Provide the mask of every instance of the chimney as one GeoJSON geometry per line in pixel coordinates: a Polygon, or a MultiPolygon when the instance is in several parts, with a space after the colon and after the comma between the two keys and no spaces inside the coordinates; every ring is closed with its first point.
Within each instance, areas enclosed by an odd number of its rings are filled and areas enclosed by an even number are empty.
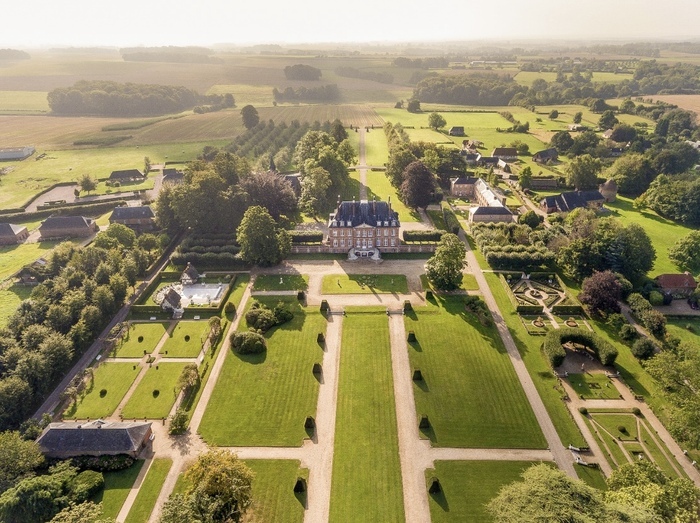
{"type": "Polygon", "coordinates": [[[389,196],[387,201],[388,203],[389,211],[390,217],[392,212],[391,203],[391,196],[389,196]]]}

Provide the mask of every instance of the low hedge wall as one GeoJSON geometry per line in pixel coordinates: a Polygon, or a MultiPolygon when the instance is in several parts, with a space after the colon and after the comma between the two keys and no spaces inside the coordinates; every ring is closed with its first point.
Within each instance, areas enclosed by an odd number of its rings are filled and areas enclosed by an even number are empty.
{"type": "Polygon", "coordinates": [[[299,231],[293,230],[289,231],[293,244],[312,243],[321,243],[323,240],[323,233],[319,231],[299,231]]]}
{"type": "Polygon", "coordinates": [[[448,204],[443,202],[442,209],[443,213],[443,217],[448,231],[454,234],[458,234],[462,228],[460,223],[457,217],[448,204]]]}
{"type": "Polygon", "coordinates": [[[19,223],[41,219],[54,215],[60,216],[93,215],[102,214],[117,207],[126,206],[126,201],[122,199],[112,201],[83,204],[78,204],[67,206],[55,206],[45,209],[32,212],[21,212],[9,214],[4,214],[2,217],[4,222],[19,222],[19,223]]]}
{"type": "Polygon", "coordinates": [[[578,305],[565,304],[553,305],[551,309],[552,314],[561,316],[566,315],[581,315],[585,314],[582,306],[578,305]]]}
{"type": "Polygon", "coordinates": [[[561,365],[566,355],[565,350],[562,345],[568,342],[572,342],[586,346],[594,352],[597,358],[602,364],[607,366],[614,364],[618,353],[616,348],[596,334],[591,332],[584,332],[577,329],[559,329],[550,331],[547,335],[543,344],[542,348],[549,362],[552,367],[557,367],[561,365]]]}
{"type": "Polygon", "coordinates": [[[175,252],[170,259],[175,266],[184,268],[188,262],[194,265],[198,268],[219,268],[223,269],[238,268],[247,268],[249,265],[237,255],[229,253],[193,253],[195,252],[179,253],[175,252]]]}
{"type": "Polygon", "coordinates": [[[442,237],[445,233],[445,231],[432,230],[430,231],[413,231],[403,230],[403,240],[406,242],[439,242],[442,237]]]}

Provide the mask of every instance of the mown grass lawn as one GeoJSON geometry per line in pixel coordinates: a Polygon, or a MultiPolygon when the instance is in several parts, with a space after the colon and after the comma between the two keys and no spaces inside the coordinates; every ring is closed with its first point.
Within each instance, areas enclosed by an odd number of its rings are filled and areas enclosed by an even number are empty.
{"type": "MultiPolygon", "coordinates": [[[[16,245],[4,246],[0,246],[0,281],[3,281],[15,274],[24,266],[30,264],[45,255],[56,246],[58,242],[52,241],[44,241],[36,243],[25,243],[16,245]]],[[[2,187],[6,187],[5,182],[2,187]]]]}
{"type": "Polygon", "coordinates": [[[298,477],[302,477],[308,480],[308,469],[299,469],[300,463],[295,460],[246,460],[245,462],[255,473],[252,489],[253,502],[247,514],[247,520],[265,522],[288,523],[301,523],[304,519],[304,494],[294,494],[293,489],[298,477]]]}
{"type": "Polygon", "coordinates": [[[100,365],[94,369],[94,382],[88,385],[83,394],[78,400],[77,408],[73,406],[69,407],[63,415],[66,419],[94,419],[107,417],[113,414],[115,410],[126,394],[139,373],[140,368],[131,363],[112,363],[108,362],[100,365]]]}
{"type": "Polygon", "coordinates": [[[0,328],[5,326],[9,318],[16,310],[22,301],[28,298],[32,290],[31,286],[13,285],[6,289],[0,290],[0,328]]]}
{"type": "Polygon", "coordinates": [[[431,428],[423,431],[424,436],[429,437],[434,446],[447,447],[517,448],[546,448],[546,442],[495,327],[483,327],[475,316],[466,312],[461,297],[438,298],[437,304],[418,309],[405,317],[406,330],[415,332],[417,342],[409,342],[409,356],[413,369],[420,369],[424,379],[414,383],[417,416],[429,416],[431,428]]]}
{"type": "Polygon", "coordinates": [[[426,471],[426,482],[438,477],[443,491],[438,494],[428,494],[432,523],[451,523],[458,522],[481,523],[493,521],[488,512],[485,505],[496,496],[502,487],[520,479],[521,473],[536,463],[532,462],[486,461],[435,461],[435,469],[426,471]]]}
{"type": "Polygon", "coordinates": [[[138,460],[130,467],[123,470],[108,472],[103,473],[105,482],[104,489],[92,498],[95,503],[102,503],[103,517],[115,519],[128,495],[144,463],[144,460],[138,460]]]}
{"type": "Polygon", "coordinates": [[[126,358],[141,358],[146,354],[150,354],[156,347],[158,343],[166,332],[169,322],[152,322],[150,323],[131,323],[129,328],[128,335],[124,337],[122,342],[116,346],[115,357],[126,358]]]}
{"type": "Polygon", "coordinates": [[[360,275],[344,274],[342,275],[327,275],[323,277],[322,284],[322,294],[404,294],[408,293],[408,284],[405,275],[360,275]]]}
{"type": "Polygon", "coordinates": [[[134,418],[161,419],[168,416],[175,400],[177,395],[175,389],[177,381],[186,363],[160,363],[148,369],[145,376],[138,385],[129,400],[124,407],[122,414],[126,419],[134,418]]]}
{"type": "MultiPolygon", "coordinates": [[[[323,351],[316,341],[318,332],[326,332],[326,321],[316,306],[303,309],[295,298],[283,300],[293,309],[294,318],[289,322],[266,332],[267,350],[264,354],[250,355],[228,354],[199,429],[202,436],[210,445],[227,446],[300,446],[307,435],[303,425],[306,417],[315,415],[319,384],[312,372],[313,364],[322,361],[323,351]]],[[[262,298],[258,300],[273,307],[279,301],[278,297],[262,298]]],[[[244,331],[249,328],[243,318],[238,329],[244,331]]]]}
{"type": "Polygon", "coordinates": [[[306,290],[308,286],[309,275],[258,275],[253,285],[253,291],[287,291],[306,290]]]}
{"type": "Polygon", "coordinates": [[[169,358],[196,358],[201,351],[203,341],[208,333],[208,323],[203,320],[197,320],[193,321],[179,321],[175,327],[171,335],[160,350],[160,354],[164,357],[169,358]]]}
{"type": "Polygon", "coordinates": [[[168,458],[155,458],[152,463],[142,484],[135,500],[125,520],[125,523],[145,523],[148,521],[166,477],[172,465],[172,460],[168,458]]]}
{"type": "Polygon", "coordinates": [[[355,312],[350,307],[343,323],[335,441],[330,516],[331,522],[349,522],[358,520],[357,509],[361,507],[363,521],[404,522],[402,486],[399,457],[388,321],[383,309],[377,309],[373,312],[355,312]]]}
{"type": "Polygon", "coordinates": [[[584,373],[582,374],[570,374],[566,379],[579,396],[583,396],[586,399],[619,399],[619,393],[616,387],[612,384],[610,379],[606,377],[604,373],[584,373]]]}
{"type": "MultiPolygon", "coordinates": [[[[462,282],[459,289],[467,291],[475,291],[479,290],[479,287],[475,277],[473,274],[463,274],[462,282]]],[[[425,274],[420,276],[423,290],[435,290],[425,274]]]]}
{"type": "Polygon", "coordinates": [[[697,318],[667,319],[667,332],[672,335],[684,341],[700,346],[700,317],[697,318]],[[689,325],[692,330],[688,329],[689,325]]]}
{"type": "Polygon", "coordinates": [[[366,174],[366,180],[368,191],[368,199],[371,200],[374,196],[377,201],[387,201],[391,198],[392,211],[398,212],[400,222],[408,223],[409,222],[416,222],[420,221],[420,216],[415,210],[408,207],[400,200],[397,189],[392,186],[384,171],[370,171],[368,170],[366,174]]]}

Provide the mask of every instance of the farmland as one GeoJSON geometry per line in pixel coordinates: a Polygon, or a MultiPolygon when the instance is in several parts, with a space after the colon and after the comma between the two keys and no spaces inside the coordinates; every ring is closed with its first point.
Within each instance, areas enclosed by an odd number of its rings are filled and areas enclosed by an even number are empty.
{"type": "MultiPolygon", "coordinates": [[[[58,243],[53,241],[45,241],[36,243],[25,243],[17,245],[5,246],[0,246],[0,282],[17,273],[21,268],[30,263],[47,254],[58,243]]],[[[2,193],[0,193],[0,199],[2,199],[2,193]]]]}
{"type": "Polygon", "coordinates": [[[2,328],[6,323],[8,319],[15,311],[21,302],[29,297],[32,287],[16,285],[13,285],[6,289],[0,290],[0,328],[2,328]]]}

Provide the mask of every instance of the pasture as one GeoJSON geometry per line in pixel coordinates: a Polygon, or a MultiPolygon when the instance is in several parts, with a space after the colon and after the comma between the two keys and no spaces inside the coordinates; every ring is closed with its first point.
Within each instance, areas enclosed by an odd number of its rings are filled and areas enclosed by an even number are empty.
{"type": "Polygon", "coordinates": [[[404,520],[403,509],[402,482],[400,468],[388,322],[383,309],[375,309],[374,313],[366,309],[356,313],[349,307],[347,316],[343,321],[336,428],[331,496],[330,522],[344,522],[355,521],[357,507],[361,507],[364,521],[377,521],[396,522],[404,520]]]}
{"type": "Polygon", "coordinates": [[[145,461],[143,460],[137,460],[132,466],[126,469],[118,471],[110,471],[104,472],[104,488],[90,500],[96,503],[102,503],[103,517],[116,519],[119,512],[133,486],[136,479],[145,461]]]}
{"type": "Polygon", "coordinates": [[[169,323],[165,322],[139,323],[132,322],[129,327],[128,333],[117,346],[114,356],[121,358],[141,358],[146,354],[151,354],[167,330],[169,323]]]}
{"type": "MultiPolygon", "coordinates": [[[[285,301],[293,309],[294,317],[291,321],[268,331],[265,335],[268,350],[261,354],[241,355],[234,352],[227,354],[220,376],[216,384],[199,429],[201,435],[210,445],[227,446],[299,446],[307,435],[304,426],[305,417],[315,415],[319,383],[312,373],[313,364],[322,360],[323,351],[316,341],[317,333],[326,331],[326,321],[316,307],[302,308],[294,297],[285,301]]],[[[272,308],[279,302],[279,296],[258,299],[272,308]]],[[[238,331],[246,331],[248,327],[245,321],[241,321],[238,331]]]]}
{"type": "Polygon", "coordinates": [[[488,522],[493,521],[486,509],[485,505],[496,496],[502,487],[520,479],[520,475],[535,462],[486,461],[435,461],[435,469],[426,471],[426,483],[434,477],[439,479],[443,492],[428,495],[432,523],[473,522],[488,522]]]}
{"type": "Polygon", "coordinates": [[[408,289],[407,278],[403,275],[360,275],[344,274],[342,275],[324,275],[322,283],[322,294],[408,294],[408,289]]]}
{"type": "Polygon", "coordinates": [[[161,349],[160,354],[166,358],[196,358],[201,351],[203,342],[208,334],[208,325],[206,321],[198,320],[193,321],[179,321],[161,349]]]}
{"type": "Polygon", "coordinates": [[[105,418],[111,416],[117,408],[139,373],[141,368],[131,363],[123,363],[107,362],[94,368],[92,379],[88,378],[88,385],[78,398],[77,403],[72,405],[62,414],[65,419],[92,419],[105,418]]]}
{"type": "Polygon", "coordinates": [[[546,448],[546,442],[495,327],[483,327],[475,316],[465,311],[462,298],[447,297],[405,316],[406,331],[414,331],[417,341],[409,343],[409,355],[412,368],[421,370],[424,379],[414,382],[414,388],[417,416],[428,416],[431,425],[430,429],[422,429],[423,436],[429,438],[434,446],[447,447],[504,448],[546,448]]]}
{"type": "Polygon", "coordinates": [[[0,329],[6,325],[9,318],[16,310],[22,301],[28,298],[31,293],[32,287],[17,285],[16,284],[4,289],[0,290],[0,329]]]}
{"type": "MultiPolygon", "coordinates": [[[[15,274],[26,265],[30,264],[45,255],[56,246],[58,242],[54,241],[43,241],[34,243],[24,243],[16,245],[0,246],[0,281],[4,281],[15,274]]],[[[0,191],[0,200],[2,197],[2,191],[0,191]]]]}
{"type": "Polygon", "coordinates": [[[49,108],[47,100],[47,92],[37,91],[8,91],[2,90],[0,93],[0,114],[40,114],[48,112],[49,108]]]}
{"type": "Polygon", "coordinates": [[[167,363],[161,362],[149,368],[127,402],[122,411],[123,418],[162,419],[168,416],[179,391],[176,390],[176,383],[186,363],[167,363]]]}
{"type": "Polygon", "coordinates": [[[168,458],[155,458],[152,463],[125,520],[125,523],[147,523],[155,505],[158,496],[169,471],[172,465],[172,460],[168,458]]]}

